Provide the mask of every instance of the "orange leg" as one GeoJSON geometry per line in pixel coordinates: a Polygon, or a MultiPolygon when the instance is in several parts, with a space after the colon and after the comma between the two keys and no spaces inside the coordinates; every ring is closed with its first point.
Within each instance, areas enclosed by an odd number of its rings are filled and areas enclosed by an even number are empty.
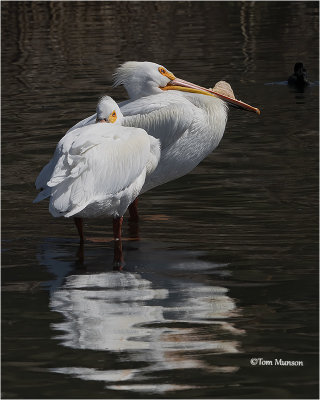
{"type": "Polygon", "coordinates": [[[83,223],[83,219],[81,218],[75,217],[74,220],[76,226],[79,234],[80,239],[80,243],[83,244],[84,242],[84,238],[83,223]]]}
{"type": "Polygon", "coordinates": [[[118,217],[113,219],[113,228],[114,240],[117,241],[117,240],[121,241],[121,231],[123,219],[123,217],[118,217]]]}
{"type": "Polygon", "coordinates": [[[129,205],[128,210],[129,210],[130,220],[132,221],[138,221],[139,217],[138,210],[138,197],[129,205]]]}
{"type": "Polygon", "coordinates": [[[114,263],[118,268],[116,269],[122,269],[123,259],[122,247],[121,232],[123,217],[118,217],[113,219],[113,224],[114,244],[114,263]]]}

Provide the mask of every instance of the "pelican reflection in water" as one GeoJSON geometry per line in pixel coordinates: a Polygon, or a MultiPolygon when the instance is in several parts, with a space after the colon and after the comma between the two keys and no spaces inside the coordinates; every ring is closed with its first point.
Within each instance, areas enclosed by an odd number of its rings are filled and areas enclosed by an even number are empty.
{"type": "MultiPolygon", "coordinates": [[[[220,265],[212,262],[199,260],[200,252],[169,250],[156,248],[156,257],[150,255],[150,260],[146,260],[145,254],[149,254],[146,248],[143,252],[137,251],[132,252],[132,262],[140,272],[110,272],[78,274],[73,273],[62,280],[60,285],[55,287],[50,296],[50,310],[62,314],[64,321],[52,324],[52,329],[59,332],[55,337],[64,346],[75,349],[112,352],[117,360],[125,362],[125,368],[102,370],[93,366],[75,367],[71,365],[50,369],[54,372],[68,374],[81,379],[103,381],[109,389],[147,391],[151,390],[161,392],[196,387],[188,385],[165,384],[149,385],[146,381],[150,373],[173,370],[198,369],[211,372],[228,373],[236,371],[237,367],[230,365],[208,365],[204,360],[206,354],[230,354],[239,352],[241,348],[239,338],[243,332],[235,327],[230,318],[239,315],[235,302],[228,294],[228,289],[221,286],[208,284],[208,276],[223,276],[227,274],[226,265],[220,265]],[[141,363],[136,368],[135,363],[141,363]]],[[[68,267],[68,261],[61,261],[54,267],[60,270],[68,267]]],[[[46,259],[48,252],[44,251],[42,262],[53,265],[52,260],[46,259]]]]}

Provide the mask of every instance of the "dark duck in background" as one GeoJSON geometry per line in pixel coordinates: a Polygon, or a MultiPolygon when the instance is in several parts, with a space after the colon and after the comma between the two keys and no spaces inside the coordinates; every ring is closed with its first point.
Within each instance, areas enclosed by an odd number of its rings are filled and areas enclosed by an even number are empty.
{"type": "Polygon", "coordinates": [[[303,65],[303,63],[299,62],[295,64],[294,68],[294,72],[288,79],[288,84],[302,90],[306,87],[310,85],[310,83],[307,78],[307,72],[303,65]]]}

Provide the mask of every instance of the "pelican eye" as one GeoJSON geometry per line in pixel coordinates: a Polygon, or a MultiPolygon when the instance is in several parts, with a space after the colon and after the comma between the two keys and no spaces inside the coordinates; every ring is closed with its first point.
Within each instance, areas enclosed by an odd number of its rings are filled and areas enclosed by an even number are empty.
{"type": "Polygon", "coordinates": [[[162,75],[166,75],[167,73],[167,72],[163,67],[159,67],[158,69],[159,71],[162,75]]]}
{"type": "Polygon", "coordinates": [[[109,114],[108,122],[110,123],[114,123],[117,119],[117,115],[115,110],[114,109],[110,115],[109,114]]]}

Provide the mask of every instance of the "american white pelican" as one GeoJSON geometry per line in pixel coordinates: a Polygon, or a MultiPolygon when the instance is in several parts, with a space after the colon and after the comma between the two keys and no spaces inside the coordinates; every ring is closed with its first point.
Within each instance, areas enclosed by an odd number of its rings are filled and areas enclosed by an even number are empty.
{"type": "MultiPolygon", "coordinates": [[[[223,135],[227,120],[227,104],[245,110],[260,113],[258,109],[229,96],[222,92],[204,88],[186,81],[177,78],[169,71],[161,65],[150,62],[138,62],[130,61],[123,64],[115,71],[114,78],[115,86],[124,85],[130,99],[119,104],[124,117],[123,125],[143,128],[151,135],[159,139],[161,143],[161,158],[155,171],[147,177],[141,192],[142,193],[154,187],[178,178],[186,174],[196,167],[201,161],[217,147],[223,135]]],[[[81,121],[71,128],[69,132],[78,127],[94,123],[96,114],[81,121]]],[[[129,209],[132,216],[136,210],[134,203],[129,209]]]]}
{"type": "Polygon", "coordinates": [[[124,214],[128,206],[138,195],[145,181],[146,176],[155,169],[160,157],[160,142],[146,133],[143,129],[138,128],[121,126],[123,116],[116,102],[106,95],[98,102],[96,117],[96,123],[76,129],[64,136],[57,145],[53,158],[42,170],[36,181],[36,188],[42,190],[33,202],[37,202],[50,195],[49,210],[54,217],[74,217],[80,236],[80,243],[84,241],[82,218],[112,216],[113,220],[114,238],[121,240],[121,227],[124,214]]]}

